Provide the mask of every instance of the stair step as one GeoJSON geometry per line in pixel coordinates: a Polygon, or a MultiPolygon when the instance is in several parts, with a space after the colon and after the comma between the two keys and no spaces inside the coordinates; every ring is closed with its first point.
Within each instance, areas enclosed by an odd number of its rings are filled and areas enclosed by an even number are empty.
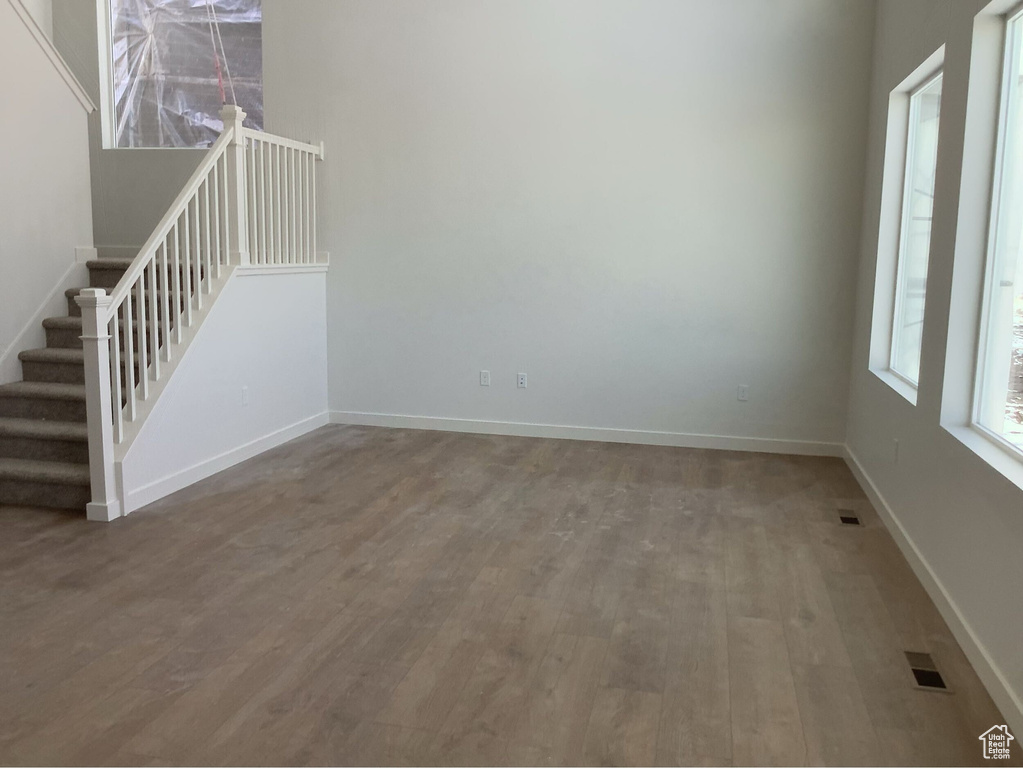
{"type": "Polygon", "coordinates": [[[80,337],[82,333],[82,317],[63,316],[44,319],[42,323],[46,336],[47,347],[56,348],[68,348],[81,349],[83,345],[80,337]]]}
{"type": "Polygon", "coordinates": [[[83,485],[88,486],[90,482],[89,468],[80,464],[74,464],[62,462],[38,461],[20,459],[0,458],[0,480],[19,480],[60,484],[67,485],[83,485]]]}
{"type": "Polygon", "coordinates": [[[61,316],[55,317],[45,318],[42,322],[43,327],[48,329],[53,328],[81,330],[83,321],[81,317],[61,316]]]}
{"type": "Polygon", "coordinates": [[[117,285],[124,273],[131,266],[132,260],[111,258],[92,260],[85,263],[89,271],[89,282],[91,287],[104,288],[108,291],[117,285]]]}
{"type": "MultiPolygon", "coordinates": [[[[44,319],[42,324],[45,330],[48,348],[82,349],[83,344],[81,339],[82,331],[82,318],[78,316],[65,316],[44,319]]],[[[163,329],[159,328],[159,337],[162,343],[163,335],[163,329]]],[[[133,320],[132,326],[137,332],[138,322],[133,320]]],[[[122,326],[121,335],[123,344],[124,331],[122,326]]],[[[147,322],[147,334],[149,331],[149,327],[147,322]]]]}
{"type": "Polygon", "coordinates": [[[0,385],[0,417],[62,421],[84,422],[86,418],[86,394],[84,385],[46,382],[24,381],[0,385]]]}
{"type": "MultiPolygon", "coordinates": [[[[117,258],[103,258],[105,259],[90,260],[86,264],[89,270],[91,287],[111,289],[116,286],[125,272],[132,264],[134,260],[117,258]]],[[[179,263],[179,268],[184,275],[185,265],[182,259],[179,263]]],[[[205,275],[205,266],[201,264],[200,269],[201,274],[205,275]]],[[[189,265],[189,271],[194,271],[194,260],[189,265]]],[[[168,262],[168,271],[173,270],[172,262],[168,262]]],[[[162,272],[162,266],[158,264],[158,274],[162,272]]]]}
{"type": "Polygon", "coordinates": [[[82,289],[80,288],[72,288],[65,291],[65,295],[67,303],[69,315],[73,317],[81,317],[81,309],[73,299],[79,294],[82,289]]]}
{"type": "Polygon", "coordinates": [[[134,259],[130,258],[110,257],[95,259],[86,261],[86,266],[91,270],[114,270],[124,272],[132,265],[134,259]]]}
{"type": "MultiPolygon", "coordinates": [[[[67,301],[69,316],[74,317],[81,317],[81,309],[74,299],[83,288],[72,288],[65,291],[65,296],[67,301]]],[[[161,288],[156,291],[158,297],[162,300],[163,292],[161,288]]],[[[148,289],[145,293],[145,300],[148,307],[149,302],[148,289]]],[[[115,286],[94,286],[96,287],[105,287],[108,292],[115,286]]],[[[185,303],[184,298],[182,296],[181,304],[183,309],[185,303]]],[[[134,302],[135,297],[133,293],[132,297],[134,302]]]]}
{"type": "MultiPolygon", "coordinates": [[[[22,351],[18,357],[22,364],[23,378],[26,382],[37,382],[79,384],[84,384],[84,350],[55,347],[46,347],[22,351]]],[[[122,387],[125,381],[126,360],[122,357],[120,361],[122,376],[122,387]]],[[[137,382],[140,367],[138,359],[134,359],[134,366],[137,382]]]]}
{"type": "MultiPolygon", "coordinates": [[[[72,330],[81,332],[83,325],[83,319],[79,316],[61,316],[43,319],[42,324],[45,329],[53,329],[72,330]]],[[[137,321],[133,320],[132,325],[137,327],[137,321]]]]}
{"type": "Polygon", "coordinates": [[[45,348],[41,348],[25,350],[19,353],[19,359],[23,361],[42,362],[65,363],[83,364],[84,358],[84,352],[80,350],[52,348],[45,348]]]}
{"type": "Polygon", "coordinates": [[[38,461],[22,459],[0,458],[0,504],[47,507],[82,510],[90,500],[90,485],[89,466],[82,464],[51,461],[38,461]]]}
{"type": "Polygon", "coordinates": [[[32,419],[0,417],[0,458],[14,458],[53,462],[63,462],[77,464],[88,464],[88,430],[85,422],[67,422],[32,419]]]}
{"type": "Polygon", "coordinates": [[[88,442],[88,432],[87,425],[83,422],[67,422],[17,418],[0,417],[0,437],[31,437],[40,439],[59,440],[73,442],[88,442]]]}
{"type": "Polygon", "coordinates": [[[42,348],[22,351],[18,356],[22,366],[24,380],[80,384],[84,384],[84,352],[80,349],[42,348]]]}

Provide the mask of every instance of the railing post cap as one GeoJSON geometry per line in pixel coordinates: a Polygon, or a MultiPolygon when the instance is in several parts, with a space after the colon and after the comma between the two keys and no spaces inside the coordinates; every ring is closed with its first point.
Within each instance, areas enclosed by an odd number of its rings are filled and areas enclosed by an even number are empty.
{"type": "Polygon", "coordinates": [[[227,104],[223,106],[221,110],[221,116],[225,121],[244,120],[246,114],[239,106],[227,104]]]}
{"type": "Polygon", "coordinates": [[[103,288],[83,288],[75,298],[75,302],[81,307],[105,306],[110,304],[111,298],[103,288]]]}

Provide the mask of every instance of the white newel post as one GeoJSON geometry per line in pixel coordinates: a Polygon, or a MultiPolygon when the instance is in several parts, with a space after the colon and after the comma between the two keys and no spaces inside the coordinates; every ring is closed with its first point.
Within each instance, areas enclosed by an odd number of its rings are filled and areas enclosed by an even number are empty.
{"type": "Polygon", "coordinates": [[[82,311],[83,344],[88,434],[88,444],[92,500],[87,506],[87,516],[89,520],[109,521],[121,516],[121,505],[116,493],[109,351],[110,338],[107,320],[111,299],[103,289],[88,288],[82,290],[75,299],[82,311]]]}
{"type": "Polygon", "coordinates": [[[246,113],[237,105],[226,105],[220,110],[225,129],[234,128],[230,146],[227,151],[228,181],[227,215],[232,251],[230,255],[232,263],[245,265],[249,263],[249,258],[246,187],[245,143],[242,131],[246,113]]]}

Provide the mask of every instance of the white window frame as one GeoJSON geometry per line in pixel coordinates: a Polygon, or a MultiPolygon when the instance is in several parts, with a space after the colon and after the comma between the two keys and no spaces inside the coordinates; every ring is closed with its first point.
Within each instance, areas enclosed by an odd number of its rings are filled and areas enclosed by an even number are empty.
{"type": "Polygon", "coordinates": [[[115,128],[116,120],[113,75],[111,23],[111,11],[110,0],[96,0],[97,23],[98,61],[101,125],[101,141],[103,149],[118,149],[115,138],[115,128]]]}
{"type": "MultiPolygon", "coordinates": [[[[880,213],[869,363],[869,370],[911,404],[916,406],[919,384],[892,367],[896,337],[895,321],[900,308],[899,284],[901,277],[906,228],[904,218],[910,196],[909,160],[912,156],[912,97],[943,75],[945,49],[942,45],[890,92],[880,213]]],[[[928,248],[928,262],[933,242],[932,238],[928,248]]]]}
{"type": "Polygon", "coordinates": [[[974,17],[968,86],[954,254],[940,410],[940,427],[979,461],[962,465],[964,473],[994,471],[1023,491],[1023,455],[1013,444],[977,423],[979,370],[986,357],[983,348],[986,332],[989,275],[994,265],[989,257],[997,206],[992,194],[1001,189],[1002,119],[1004,112],[1007,31],[1009,20],[1023,9],[1022,0],[993,0],[974,17]]]}
{"type": "Polygon", "coordinates": [[[996,117],[997,133],[995,157],[991,176],[992,182],[984,266],[984,276],[975,365],[971,418],[971,428],[1018,460],[1023,462],[1023,447],[1009,440],[983,423],[982,418],[987,392],[986,379],[989,374],[988,355],[991,339],[991,306],[997,289],[995,272],[998,265],[998,251],[1007,145],[1010,129],[1023,131],[1023,126],[1009,124],[1016,116],[1012,108],[1018,99],[1023,98],[1020,87],[1011,88],[1011,79],[1015,74],[1023,44],[1023,4],[1003,16],[1002,23],[1002,66],[999,86],[998,113],[996,117]],[[1020,37],[1010,35],[1011,25],[1021,24],[1020,37]]]}

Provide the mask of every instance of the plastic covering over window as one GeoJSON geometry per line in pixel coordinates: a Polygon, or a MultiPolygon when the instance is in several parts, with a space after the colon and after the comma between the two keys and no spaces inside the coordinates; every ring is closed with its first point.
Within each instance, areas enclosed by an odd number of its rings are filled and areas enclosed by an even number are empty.
{"type": "Polygon", "coordinates": [[[115,143],[116,147],[206,147],[213,143],[223,128],[219,112],[224,103],[236,103],[247,113],[246,126],[263,129],[261,0],[110,0],[115,143]]]}

